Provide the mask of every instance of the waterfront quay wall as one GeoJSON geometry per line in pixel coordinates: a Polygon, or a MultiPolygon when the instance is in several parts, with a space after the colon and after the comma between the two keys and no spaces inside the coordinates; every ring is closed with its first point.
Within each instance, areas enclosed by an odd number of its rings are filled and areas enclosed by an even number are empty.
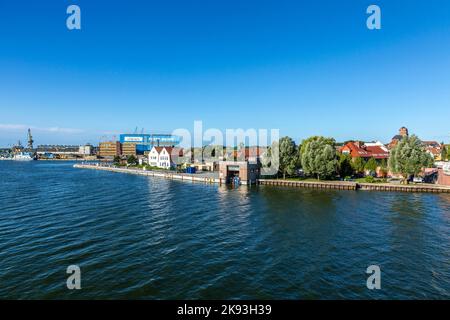
{"type": "Polygon", "coordinates": [[[399,184],[371,183],[357,183],[360,190],[377,191],[405,192],[410,192],[433,193],[450,193],[450,187],[446,186],[437,185],[429,184],[403,185],[399,184]]]}
{"type": "Polygon", "coordinates": [[[172,179],[188,181],[208,183],[215,183],[220,184],[225,183],[224,179],[217,178],[208,176],[203,176],[200,174],[192,174],[178,173],[167,171],[168,172],[148,170],[129,168],[123,168],[110,166],[90,164],[75,164],[73,168],[78,168],[100,170],[114,172],[133,174],[140,175],[156,177],[160,177],[168,179],[172,179]]]}
{"type": "Polygon", "coordinates": [[[364,183],[340,181],[297,181],[273,179],[259,179],[258,183],[261,185],[296,187],[320,189],[349,190],[378,191],[403,192],[439,193],[450,193],[450,187],[437,185],[426,184],[410,185],[380,183],[364,183]]]}
{"type": "MultiPolygon", "coordinates": [[[[257,184],[261,185],[278,186],[306,188],[338,190],[348,190],[379,191],[402,192],[440,193],[450,193],[450,187],[437,185],[426,184],[408,185],[380,183],[366,183],[342,181],[300,181],[276,179],[258,179],[257,184]]],[[[196,174],[176,173],[168,171],[167,172],[148,170],[116,167],[99,164],[74,164],[74,168],[82,168],[124,173],[141,175],[196,182],[219,184],[225,184],[226,180],[222,178],[207,176],[202,176],[202,174],[196,174]]]]}
{"type": "Polygon", "coordinates": [[[298,181],[275,179],[259,179],[258,182],[261,185],[279,186],[296,187],[310,188],[319,189],[325,189],[346,190],[357,190],[357,183],[353,182],[337,181],[298,181]]]}

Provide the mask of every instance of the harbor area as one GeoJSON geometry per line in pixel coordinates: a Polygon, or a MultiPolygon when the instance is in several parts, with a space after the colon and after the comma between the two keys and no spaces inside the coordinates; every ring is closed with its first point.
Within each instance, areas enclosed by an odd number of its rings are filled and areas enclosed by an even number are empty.
{"type": "Polygon", "coordinates": [[[450,193],[450,187],[446,186],[428,184],[410,185],[406,185],[387,183],[370,183],[339,181],[298,181],[278,179],[256,179],[256,176],[252,176],[252,170],[244,167],[239,169],[239,165],[224,161],[221,164],[221,169],[219,172],[201,171],[194,173],[185,173],[166,170],[147,170],[145,168],[138,168],[118,167],[110,164],[102,163],[80,163],[74,164],[74,168],[99,170],[140,175],[170,179],[213,184],[218,184],[249,185],[253,184],[271,186],[320,189],[327,190],[347,190],[402,192],[439,193],[450,193]],[[238,173],[242,173],[242,177],[251,176],[251,180],[240,180],[238,184],[233,181],[235,177],[239,177],[238,173]]]}

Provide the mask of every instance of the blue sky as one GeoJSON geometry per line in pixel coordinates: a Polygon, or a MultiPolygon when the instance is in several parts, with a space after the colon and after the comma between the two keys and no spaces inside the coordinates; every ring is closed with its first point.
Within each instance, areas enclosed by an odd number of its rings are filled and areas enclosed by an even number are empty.
{"type": "Polygon", "coordinates": [[[209,0],[109,1],[80,0],[64,1],[16,1],[0,2],[0,146],[6,146],[26,137],[25,128],[32,127],[37,144],[98,142],[102,137],[122,132],[133,132],[135,127],[144,128],[146,132],[170,132],[177,128],[193,129],[193,120],[202,120],[204,128],[279,128],[282,135],[289,135],[297,140],[313,135],[333,136],[338,140],[356,139],[388,141],[403,125],[422,138],[450,142],[450,2],[446,0],[410,1],[368,1],[360,0],[322,1],[209,0]],[[366,29],[366,8],[371,4],[380,5],[382,12],[382,29],[374,31],[366,29]],[[81,7],[82,30],[69,31],[66,27],[66,9],[72,3],[81,7]]]}

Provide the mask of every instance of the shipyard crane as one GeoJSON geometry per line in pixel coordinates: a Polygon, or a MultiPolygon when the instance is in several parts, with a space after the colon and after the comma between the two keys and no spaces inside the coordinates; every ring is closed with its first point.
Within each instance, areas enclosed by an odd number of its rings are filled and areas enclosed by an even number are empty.
{"type": "Polygon", "coordinates": [[[33,149],[33,145],[34,141],[32,137],[31,130],[29,127],[28,132],[28,146],[27,144],[28,149],[32,150],[33,149]]]}

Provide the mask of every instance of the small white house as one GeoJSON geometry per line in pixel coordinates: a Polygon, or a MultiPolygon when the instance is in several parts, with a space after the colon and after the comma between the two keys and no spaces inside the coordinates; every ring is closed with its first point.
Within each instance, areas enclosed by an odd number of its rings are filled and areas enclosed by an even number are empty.
{"type": "Polygon", "coordinates": [[[150,166],[162,168],[169,169],[176,166],[176,161],[179,156],[182,156],[182,151],[180,148],[168,147],[153,147],[148,155],[148,162],[150,166]]]}

